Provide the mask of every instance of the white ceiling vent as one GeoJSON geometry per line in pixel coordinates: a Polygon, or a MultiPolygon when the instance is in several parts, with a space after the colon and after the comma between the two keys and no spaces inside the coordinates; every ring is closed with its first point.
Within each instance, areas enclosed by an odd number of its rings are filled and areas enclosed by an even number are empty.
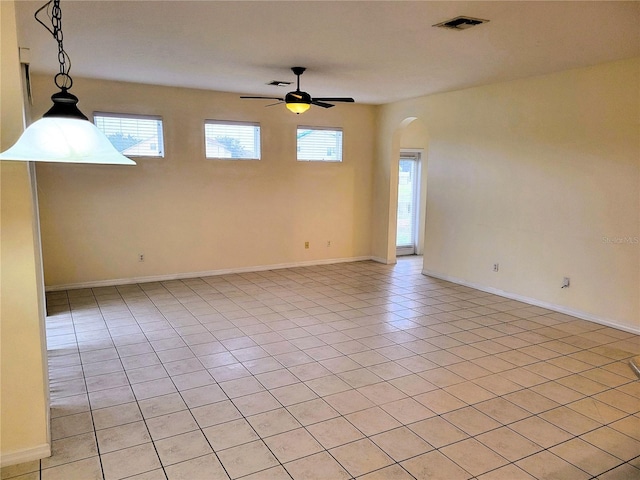
{"type": "Polygon", "coordinates": [[[459,16],[452,19],[433,25],[435,27],[445,28],[449,29],[458,30],[463,30],[468,29],[481,24],[489,22],[489,20],[463,16],[459,16]]]}

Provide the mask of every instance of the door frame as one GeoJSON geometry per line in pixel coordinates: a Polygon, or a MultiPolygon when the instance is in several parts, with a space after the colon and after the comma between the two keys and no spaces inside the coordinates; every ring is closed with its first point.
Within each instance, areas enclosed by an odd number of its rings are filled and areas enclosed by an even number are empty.
{"type": "MultiPolygon", "coordinates": [[[[424,149],[401,148],[398,158],[398,172],[400,160],[411,160],[415,161],[414,195],[413,202],[414,207],[412,218],[413,225],[412,246],[396,246],[396,256],[412,255],[417,253],[420,236],[420,214],[421,210],[420,206],[422,182],[422,160],[424,149]]],[[[397,234],[397,207],[396,209],[396,236],[397,234]]],[[[396,206],[399,203],[396,198],[396,206]]]]}

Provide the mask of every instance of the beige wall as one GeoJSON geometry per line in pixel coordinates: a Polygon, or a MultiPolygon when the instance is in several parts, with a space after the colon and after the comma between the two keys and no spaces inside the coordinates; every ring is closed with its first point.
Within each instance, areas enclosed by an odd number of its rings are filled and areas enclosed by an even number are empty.
{"type": "MultiPolygon", "coordinates": [[[[37,223],[29,164],[20,162],[0,162],[0,350],[0,466],[46,457],[50,453],[49,437],[48,388],[44,352],[42,280],[37,223]]],[[[2,1],[0,7],[2,65],[0,79],[0,147],[3,151],[15,142],[23,129],[23,113],[15,19],[14,2],[2,1]]]]}
{"type": "MultiPolygon", "coordinates": [[[[82,79],[75,78],[73,91],[80,99],[79,108],[88,115],[98,111],[162,115],[164,121],[165,159],[139,158],[137,166],[37,165],[46,285],[55,286],[124,279],[346,259],[370,256],[372,158],[374,154],[375,107],[363,105],[340,105],[330,109],[314,108],[301,116],[292,115],[283,105],[265,108],[265,101],[239,99],[237,94],[82,79]],[[205,160],[204,155],[203,122],[207,119],[260,122],[262,131],[262,161],[205,160]],[[296,128],[298,124],[344,128],[344,159],[343,163],[296,162],[296,128]],[[144,253],[145,262],[138,262],[138,253],[144,253]],[[310,241],[310,249],[304,249],[304,241],[310,241]]],[[[52,79],[36,76],[33,80],[35,118],[48,107],[52,79]]]]}
{"type": "Polygon", "coordinates": [[[420,98],[382,106],[379,122],[380,150],[376,165],[375,255],[383,256],[390,251],[387,233],[394,228],[388,212],[393,210],[393,159],[400,145],[401,123],[408,118],[419,118],[428,130],[428,184],[424,260],[424,271],[494,291],[500,291],[636,331],[640,330],[640,102],[640,58],[544,76],[420,98]],[[570,289],[560,288],[564,276],[571,277],[570,289]],[[492,263],[500,263],[499,273],[492,272],[492,263]],[[380,197],[391,199],[389,209],[380,197]]]}

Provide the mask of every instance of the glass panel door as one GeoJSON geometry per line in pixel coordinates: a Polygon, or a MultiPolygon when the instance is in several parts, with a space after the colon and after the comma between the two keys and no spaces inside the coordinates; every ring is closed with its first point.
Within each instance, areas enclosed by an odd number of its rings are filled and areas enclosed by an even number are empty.
{"type": "Polygon", "coordinates": [[[415,254],[417,241],[417,224],[418,218],[417,214],[418,190],[418,157],[413,153],[410,159],[401,155],[399,166],[398,191],[397,225],[396,246],[396,255],[408,255],[415,254]]]}

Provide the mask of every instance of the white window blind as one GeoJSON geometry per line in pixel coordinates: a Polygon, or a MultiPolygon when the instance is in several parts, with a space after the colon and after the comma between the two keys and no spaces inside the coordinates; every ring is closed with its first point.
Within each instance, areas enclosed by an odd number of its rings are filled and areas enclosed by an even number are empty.
{"type": "Polygon", "coordinates": [[[127,157],[164,157],[162,118],[155,116],[95,112],[94,117],[94,122],[98,129],[104,133],[118,151],[127,157]]]}
{"type": "Polygon", "coordinates": [[[342,129],[313,127],[298,127],[297,132],[297,161],[317,161],[342,162],[342,152],[343,134],[342,129]]]}
{"type": "Polygon", "coordinates": [[[256,123],[221,121],[207,120],[205,123],[205,146],[206,158],[227,159],[243,159],[260,160],[260,125],[256,123]]]}

